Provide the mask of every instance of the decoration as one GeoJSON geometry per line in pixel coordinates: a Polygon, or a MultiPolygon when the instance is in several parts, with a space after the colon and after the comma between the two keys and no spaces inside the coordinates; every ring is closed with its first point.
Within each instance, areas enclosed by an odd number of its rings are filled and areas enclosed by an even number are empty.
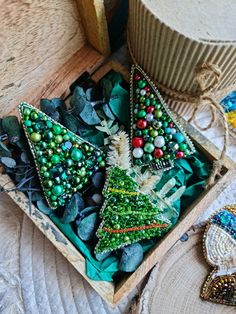
{"type": "Polygon", "coordinates": [[[206,300],[227,305],[236,305],[236,205],[230,205],[226,206],[211,218],[205,232],[203,240],[203,247],[205,256],[208,263],[214,267],[214,269],[207,278],[203,286],[201,296],[206,300]]]}
{"type": "Polygon", "coordinates": [[[103,220],[97,232],[99,238],[99,242],[95,248],[95,253],[102,253],[114,250],[139,241],[143,239],[148,239],[154,237],[159,237],[169,230],[172,224],[170,221],[175,218],[178,214],[172,204],[183,195],[185,187],[178,188],[171,196],[170,192],[175,185],[176,181],[173,177],[163,185],[157,193],[153,191],[156,185],[160,182],[162,175],[152,175],[149,171],[141,172],[139,167],[131,168],[131,162],[129,152],[129,144],[128,137],[124,132],[120,132],[112,137],[110,149],[108,153],[108,163],[111,167],[109,168],[106,182],[103,191],[105,199],[100,215],[103,220]]]}
{"type": "Polygon", "coordinates": [[[20,115],[22,120],[24,130],[31,148],[34,158],[37,170],[46,200],[51,208],[56,208],[59,206],[64,206],[74,193],[83,188],[88,182],[94,171],[105,166],[102,151],[70,131],[39,110],[25,103],[21,103],[19,106],[20,115]]]}
{"type": "Polygon", "coordinates": [[[195,150],[193,144],[166,105],[163,99],[153,83],[139,66],[136,65],[132,67],[131,76],[131,109],[132,123],[131,127],[132,147],[132,151],[133,163],[138,166],[145,165],[150,165],[154,170],[163,169],[168,169],[174,166],[174,159],[179,159],[191,155],[195,150]]]}

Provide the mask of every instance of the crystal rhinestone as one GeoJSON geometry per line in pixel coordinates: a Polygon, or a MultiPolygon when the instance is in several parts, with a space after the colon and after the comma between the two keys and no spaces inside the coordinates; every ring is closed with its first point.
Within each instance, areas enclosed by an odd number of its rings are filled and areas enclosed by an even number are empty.
{"type": "Polygon", "coordinates": [[[153,121],[154,117],[152,113],[148,113],[146,116],[146,120],[149,122],[153,121]]]}

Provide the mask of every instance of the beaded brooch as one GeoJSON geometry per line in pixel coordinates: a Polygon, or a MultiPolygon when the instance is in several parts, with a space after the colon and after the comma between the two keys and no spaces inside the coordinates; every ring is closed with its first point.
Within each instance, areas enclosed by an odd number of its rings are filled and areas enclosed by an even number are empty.
{"type": "Polygon", "coordinates": [[[19,108],[20,115],[22,122],[24,131],[30,146],[31,151],[33,155],[40,181],[46,200],[51,208],[56,208],[59,206],[64,206],[74,193],[83,188],[88,182],[94,171],[105,165],[102,151],[70,131],[59,123],[55,121],[47,115],[34,107],[26,103],[20,103],[19,108]]]}
{"type": "Polygon", "coordinates": [[[209,274],[203,286],[201,296],[203,299],[218,303],[228,305],[236,305],[236,205],[228,205],[212,216],[207,226],[203,239],[203,250],[207,261],[210,265],[214,266],[214,270],[209,274]]]}
{"type": "Polygon", "coordinates": [[[162,97],[154,84],[143,70],[138,65],[133,65],[131,72],[130,91],[131,113],[131,122],[132,156],[133,164],[138,166],[145,165],[149,165],[154,170],[162,169],[167,170],[174,166],[174,159],[179,159],[194,153],[195,149],[190,139],[169,109],[165,103],[162,97]]]}
{"type": "Polygon", "coordinates": [[[149,239],[153,237],[160,237],[172,227],[171,219],[176,217],[176,211],[172,205],[181,196],[184,191],[184,187],[179,188],[170,196],[170,191],[174,186],[176,182],[173,178],[165,183],[158,193],[153,191],[156,185],[161,179],[161,175],[154,175],[149,171],[142,173],[140,167],[131,168],[131,163],[129,151],[129,139],[126,133],[121,132],[113,136],[108,154],[107,162],[110,167],[108,170],[107,179],[103,191],[105,201],[101,210],[100,214],[102,221],[98,229],[97,234],[99,241],[95,248],[95,253],[105,253],[139,241],[143,239],[149,239]]]}

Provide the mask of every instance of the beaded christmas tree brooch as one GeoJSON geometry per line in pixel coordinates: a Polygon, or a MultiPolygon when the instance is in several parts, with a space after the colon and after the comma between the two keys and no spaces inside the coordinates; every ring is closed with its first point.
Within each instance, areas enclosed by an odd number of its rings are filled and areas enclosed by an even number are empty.
{"type": "Polygon", "coordinates": [[[184,188],[178,189],[175,193],[170,196],[169,193],[175,182],[171,180],[165,183],[161,190],[157,193],[153,192],[154,187],[160,180],[161,176],[152,174],[148,171],[142,173],[139,167],[131,168],[131,162],[129,152],[129,140],[127,135],[123,132],[119,132],[118,134],[112,137],[112,141],[108,155],[108,164],[110,165],[103,193],[105,201],[100,214],[102,222],[98,229],[97,234],[99,241],[95,249],[95,253],[102,253],[115,250],[126,245],[134,243],[144,239],[161,236],[170,229],[171,225],[170,218],[176,213],[173,213],[174,209],[171,204],[182,195],[184,188]],[[164,197],[167,193],[170,197],[164,197]],[[166,211],[168,218],[164,215],[166,211]]]}
{"type": "Polygon", "coordinates": [[[74,193],[84,187],[88,182],[94,171],[100,167],[104,167],[103,153],[97,148],[70,131],[63,126],[52,119],[44,113],[26,103],[19,104],[19,110],[24,130],[30,146],[35,162],[37,170],[46,200],[51,208],[56,208],[65,205],[74,193]]]}
{"type": "Polygon", "coordinates": [[[201,295],[203,299],[227,305],[236,305],[236,205],[229,205],[224,207],[221,211],[215,214],[211,218],[204,234],[203,245],[204,253],[207,261],[210,265],[214,266],[214,270],[209,274],[203,286],[201,295]]]}
{"type": "Polygon", "coordinates": [[[132,67],[131,74],[131,80],[130,84],[131,88],[130,92],[131,102],[131,120],[132,156],[134,165],[150,165],[152,169],[156,170],[161,169],[168,169],[172,167],[175,159],[179,159],[192,154],[195,150],[191,141],[181,126],[166,105],[162,97],[153,83],[146,74],[139,66],[136,65],[132,67]]]}

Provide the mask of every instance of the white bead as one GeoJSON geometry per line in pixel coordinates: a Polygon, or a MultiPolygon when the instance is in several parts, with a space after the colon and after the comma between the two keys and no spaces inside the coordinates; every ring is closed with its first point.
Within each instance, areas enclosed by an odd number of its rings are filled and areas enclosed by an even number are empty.
{"type": "Polygon", "coordinates": [[[133,156],[136,158],[141,158],[142,157],[144,153],[142,148],[134,148],[132,154],[133,152],[133,156]]]}
{"type": "Polygon", "coordinates": [[[163,136],[157,136],[154,141],[154,145],[159,148],[163,147],[165,144],[165,140],[163,136]]]}
{"type": "Polygon", "coordinates": [[[171,133],[172,135],[176,133],[176,129],[175,128],[171,128],[171,133]]]}
{"type": "Polygon", "coordinates": [[[140,93],[142,96],[146,95],[146,90],[142,89],[140,92],[140,93]]]}
{"type": "Polygon", "coordinates": [[[146,116],[146,120],[149,122],[153,121],[154,117],[152,113],[148,113],[146,116]]]}

